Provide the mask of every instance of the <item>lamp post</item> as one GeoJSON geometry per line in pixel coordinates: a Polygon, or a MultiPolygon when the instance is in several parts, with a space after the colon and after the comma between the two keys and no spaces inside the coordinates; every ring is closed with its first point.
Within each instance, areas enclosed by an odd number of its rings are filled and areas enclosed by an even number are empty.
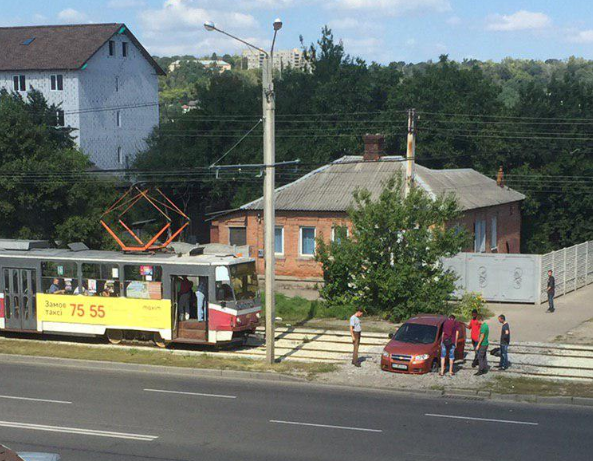
{"type": "Polygon", "coordinates": [[[275,216],[274,191],[275,187],[275,95],[273,81],[273,53],[277,32],[281,29],[283,24],[279,18],[273,22],[274,34],[270,53],[246,41],[217,28],[213,22],[207,22],[203,24],[207,31],[217,31],[246,45],[264,54],[264,65],[262,70],[263,110],[264,127],[263,143],[265,172],[264,193],[264,240],[265,274],[266,326],[266,362],[272,365],[275,361],[274,343],[275,339],[275,216]]]}

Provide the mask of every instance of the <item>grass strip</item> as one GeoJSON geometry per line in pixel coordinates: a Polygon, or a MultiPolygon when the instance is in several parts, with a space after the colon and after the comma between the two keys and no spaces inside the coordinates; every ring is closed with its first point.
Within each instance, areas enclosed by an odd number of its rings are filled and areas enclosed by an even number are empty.
{"type": "Polygon", "coordinates": [[[120,348],[116,346],[94,347],[78,344],[58,344],[45,342],[41,340],[8,340],[0,337],[0,353],[5,354],[98,361],[164,366],[185,368],[230,370],[256,372],[269,372],[312,379],[319,374],[331,372],[337,368],[336,364],[295,362],[281,362],[271,366],[261,360],[238,357],[218,357],[214,355],[205,353],[199,354],[157,350],[153,350],[141,348],[120,348]]]}

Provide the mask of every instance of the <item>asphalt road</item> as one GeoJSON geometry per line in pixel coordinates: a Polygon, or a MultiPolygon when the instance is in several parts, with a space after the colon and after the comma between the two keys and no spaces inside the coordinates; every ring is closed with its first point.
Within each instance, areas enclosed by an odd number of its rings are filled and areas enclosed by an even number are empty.
{"type": "Polygon", "coordinates": [[[593,451],[593,409],[577,407],[541,406],[405,396],[390,393],[302,384],[155,375],[138,372],[92,371],[42,365],[0,364],[0,442],[19,451],[41,451],[59,453],[65,461],[214,460],[472,460],[591,460],[593,451]]]}

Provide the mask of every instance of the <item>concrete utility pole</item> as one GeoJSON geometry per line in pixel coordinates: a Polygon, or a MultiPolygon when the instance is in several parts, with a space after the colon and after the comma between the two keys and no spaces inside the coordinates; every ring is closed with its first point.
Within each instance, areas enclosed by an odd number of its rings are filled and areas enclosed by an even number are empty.
{"type": "Polygon", "coordinates": [[[273,53],[277,32],[281,29],[283,24],[279,18],[273,22],[274,34],[270,53],[243,40],[217,28],[212,22],[205,22],[204,27],[209,31],[217,31],[234,39],[258,51],[262,52],[265,56],[262,71],[262,90],[264,130],[263,141],[265,175],[264,190],[264,241],[265,275],[266,327],[266,363],[271,364],[275,363],[275,218],[275,199],[274,195],[275,183],[275,96],[273,80],[273,53]]]}
{"type": "Polygon", "coordinates": [[[407,137],[406,170],[405,195],[407,197],[411,189],[414,185],[415,177],[415,154],[416,132],[416,109],[408,109],[408,133],[407,137]]]}

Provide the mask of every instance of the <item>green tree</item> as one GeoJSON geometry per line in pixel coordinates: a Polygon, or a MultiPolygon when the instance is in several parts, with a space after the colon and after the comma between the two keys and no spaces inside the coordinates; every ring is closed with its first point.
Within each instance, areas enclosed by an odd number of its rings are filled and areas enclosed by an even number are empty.
{"type": "Polygon", "coordinates": [[[460,209],[452,196],[445,196],[432,199],[421,188],[415,188],[404,198],[402,182],[395,178],[386,183],[383,191],[375,200],[367,190],[357,191],[354,195],[354,205],[348,213],[352,222],[352,236],[336,239],[327,245],[321,237],[318,241],[317,260],[322,263],[325,281],[321,294],[330,305],[353,304],[364,307],[369,313],[382,314],[396,320],[400,320],[420,312],[443,313],[449,310],[448,300],[455,287],[456,276],[442,267],[441,258],[457,254],[467,243],[466,234],[447,224],[459,217],[460,209]]]}
{"type": "Polygon", "coordinates": [[[109,240],[99,224],[99,216],[113,198],[112,184],[93,179],[86,174],[91,165],[87,157],[75,148],[70,129],[55,127],[57,106],[49,106],[41,94],[35,91],[30,91],[27,101],[17,94],[1,91],[0,96],[0,217],[2,223],[1,233],[4,238],[55,239],[65,242],[82,241],[91,247],[98,248],[108,245],[109,240]]]}

